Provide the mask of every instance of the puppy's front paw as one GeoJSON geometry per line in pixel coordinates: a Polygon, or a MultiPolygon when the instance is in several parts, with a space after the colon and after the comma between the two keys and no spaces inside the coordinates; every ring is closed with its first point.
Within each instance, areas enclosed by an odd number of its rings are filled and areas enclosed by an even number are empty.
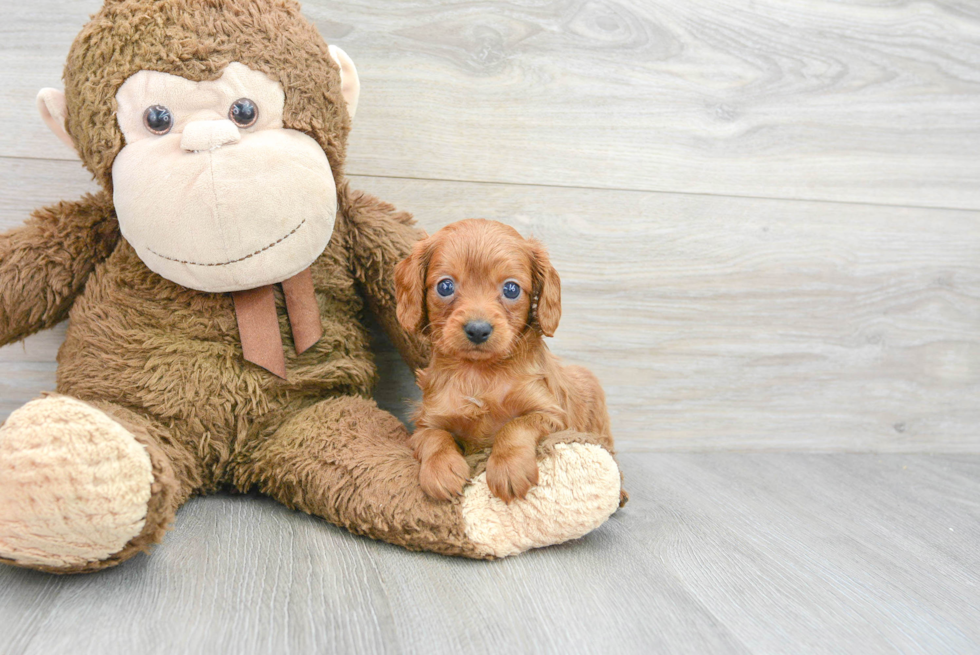
{"type": "Polygon", "coordinates": [[[538,484],[538,468],[535,455],[535,450],[531,448],[511,451],[506,454],[493,452],[487,462],[486,477],[489,488],[494,495],[508,503],[516,499],[524,499],[531,488],[538,484]]]}
{"type": "Polygon", "coordinates": [[[470,467],[459,451],[443,450],[429,455],[422,459],[419,480],[423,491],[430,497],[437,500],[450,500],[454,497],[462,494],[463,487],[468,479],[470,472],[470,467]]]}

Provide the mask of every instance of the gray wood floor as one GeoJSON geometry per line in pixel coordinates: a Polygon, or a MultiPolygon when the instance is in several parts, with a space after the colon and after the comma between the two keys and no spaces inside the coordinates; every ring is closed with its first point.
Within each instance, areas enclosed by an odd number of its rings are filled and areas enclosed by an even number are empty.
{"type": "MultiPolygon", "coordinates": [[[[441,1],[307,0],[303,6],[327,40],[346,48],[361,72],[362,94],[347,162],[354,184],[416,214],[427,230],[473,215],[503,220],[545,241],[562,276],[564,315],[552,348],[567,360],[591,367],[604,382],[632,502],[598,531],[578,542],[490,564],[415,554],[359,538],[259,497],[214,496],[189,503],[163,545],[117,569],[88,577],[60,578],[0,567],[0,653],[528,652],[980,653],[980,4],[969,2],[658,0],[441,1]]],[[[33,208],[94,189],[75,157],[40,123],[33,100],[39,87],[58,85],[68,45],[100,0],[1,0],[0,28],[0,231],[19,225],[33,208]]],[[[54,384],[55,355],[65,332],[61,326],[0,350],[0,418],[54,384]]],[[[417,389],[389,345],[379,338],[380,403],[401,416],[417,389]]]]}
{"type": "Polygon", "coordinates": [[[480,653],[957,653],[980,652],[980,456],[681,453],[629,453],[621,458],[632,493],[631,503],[597,531],[579,541],[489,564],[417,553],[360,538],[260,497],[218,496],[191,501],[163,546],[116,569],[91,576],[63,578],[0,568],[0,652],[5,654],[98,653],[480,653]]]}

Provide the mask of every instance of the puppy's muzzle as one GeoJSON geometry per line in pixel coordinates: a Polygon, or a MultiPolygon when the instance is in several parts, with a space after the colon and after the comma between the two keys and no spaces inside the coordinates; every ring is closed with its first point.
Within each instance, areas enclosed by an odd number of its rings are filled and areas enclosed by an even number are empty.
{"type": "Polygon", "coordinates": [[[487,321],[471,321],[466,323],[463,329],[469,341],[475,344],[485,343],[493,331],[493,327],[487,321]]]}

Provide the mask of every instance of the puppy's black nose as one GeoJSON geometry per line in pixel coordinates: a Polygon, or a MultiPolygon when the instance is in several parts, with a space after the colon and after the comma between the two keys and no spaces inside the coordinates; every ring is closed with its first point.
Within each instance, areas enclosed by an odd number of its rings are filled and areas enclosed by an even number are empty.
{"type": "Polygon", "coordinates": [[[464,327],[464,331],[471,342],[475,344],[479,344],[487,341],[494,328],[487,321],[470,321],[464,327]]]}

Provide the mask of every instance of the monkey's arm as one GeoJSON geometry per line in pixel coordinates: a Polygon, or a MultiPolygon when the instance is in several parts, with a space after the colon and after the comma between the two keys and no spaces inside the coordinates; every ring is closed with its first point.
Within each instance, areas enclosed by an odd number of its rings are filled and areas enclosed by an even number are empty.
{"type": "Polygon", "coordinates": [[[37,331],[51,327],[67,317],[69,309],[96,265],[111,253],[119,239],[118,228],[110,198],[102,191],[73,202],[61,202],[55,205],[35,210],[25,225],[0,235],[0,346],[22,339],[37,331]]]}
{"type": "Polygon", "coordinates": [[[407,333],[396,319],[396,300],[394,284],[394,268],[403,259],[408,256],[413,245],[426,234],[414,224],[411,214],[396,209],[391,205],[360,191],[351,191],[345,182],[338,191],[341,209],[349,223],[349,240],[353,272],[363,289],[368,306],[412,370],[426,367],[429,356],[429,348],[427,343],[407,333]]]}

